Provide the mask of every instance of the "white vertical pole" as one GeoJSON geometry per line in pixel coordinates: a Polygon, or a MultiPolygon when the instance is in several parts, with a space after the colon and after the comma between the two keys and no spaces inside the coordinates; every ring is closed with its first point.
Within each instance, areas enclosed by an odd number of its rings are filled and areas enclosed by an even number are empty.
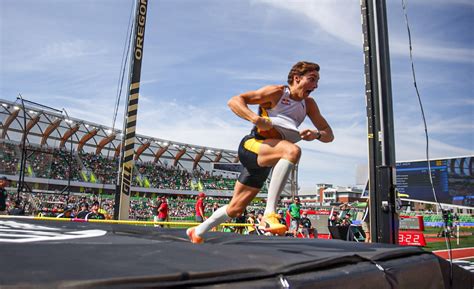
{"type": "Polygon", "coordinates": [[[457,226],[457,244],[459,247],[459,233],[460,235],[459,229],[460,225],[458,222],[456,228],[457,226]]]}

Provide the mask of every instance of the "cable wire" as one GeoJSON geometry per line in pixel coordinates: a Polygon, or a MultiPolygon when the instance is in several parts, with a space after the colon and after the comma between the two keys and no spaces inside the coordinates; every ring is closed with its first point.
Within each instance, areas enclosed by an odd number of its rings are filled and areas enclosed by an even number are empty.
{"type": "Polygon", "coordinates": [[[412,50],[412,46],[411,33],[407,13],[406,0],[402,0],[402,6],[405,18],[406,25],[408,34],[409,46],[409,52],[412,72],[413,82],[421,111],[424,126],[425,134],[426,146],[425,151],[426,155],[426,159],[428,166],[428,171],[431,187],[435,202],[437,203],[441,211],[443,218],[443,227],[444,235],[450,263],[450,284],[452,287],[453,275],[452,250],[451,246],[450,237],[447,233],[447,226],[444,215],[443,209],[441,203],[438,201],[435,188],[433,183],[429,153],[429,138],[426,120],[423,106],[417,84],[414,64],[412,50]]]}
{"type": "MultiPolygon", "coordinates": [[[[132,18],[133,13],[135,9],[136,0],[131,0],[132,4],[131,6],[128,24],[128,29],[126,37],[124,43],[121,62],[121,66],[119,72],[119,76],[117,84],[117,93],[116,98],[113,115],[112,128],[112,135],[115,131],[115,126],[121,99],[123,85],[125,73],[126,70],[128,57],[130,52],[131,41],[131,35],[134,25],[132,18]]],[[[110,161],[110,157],[111,147],[113,141],[110,141],[107,147],[106,161],[110,161]]],[[[112,162],[115,163],[115,157],[112,162]]],[[[105,181],[102,185],[105,186],[105,181]]],[[[117,170],[117,176],[119,173],[117,170]]],[[[119,167],[119,164],[116,166],[119,167]]]]}
{"type": "MultiPolygon", "coordinates": [[[[112,126],[112,130],[115,131],[115,125],[118,113],[121,97],[123,85],[125,73],[127,65],[128,56],[130,51],[131,41],[131,36],[132,30],[134,25],[132,21],[132,17],[134,10],[135,0],[132,1],[132,6],[130,10],[129,21],[128,25],[129,29],[128,29],[124,45],[122,56],[120,72],[118,81],[117,86],[117,92],[116,99],[113,116],[112,126]]],[[[110,149],[107,149],[107,158],[109,158],[110,149]]]]}

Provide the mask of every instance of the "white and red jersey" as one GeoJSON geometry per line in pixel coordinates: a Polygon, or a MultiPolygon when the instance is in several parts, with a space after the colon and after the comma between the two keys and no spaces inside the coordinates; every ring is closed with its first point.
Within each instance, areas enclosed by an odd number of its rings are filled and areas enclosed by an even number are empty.
{"type": "MultiPolygon", "coordinates": [[[[259,107],[259,116],[264,117],[268,117],[271,121],[274,128],[279,134],[279,138],[295,143],[301,140],[300,134],[298,128],[304,120],[307,114],[305,100],[298,101],[290,98],[290,91],[289,87],[285,86],[283,94],[276,105],[271,108],[267,108],[259,107]]],[[[275,136],[274,132],[270,131],[261,131],[254,127],[254,132],[265,138],[274,138],[275,136]]]]}

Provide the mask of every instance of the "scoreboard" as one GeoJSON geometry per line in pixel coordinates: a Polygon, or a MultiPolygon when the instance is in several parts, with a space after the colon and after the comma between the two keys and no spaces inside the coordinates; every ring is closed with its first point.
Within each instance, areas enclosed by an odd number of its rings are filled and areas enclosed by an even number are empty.
{"type": "Polygon", "coordinates": [[[400,216],[399,236],[398,241],[399,245],[406,246],[426,246],[426,242],[425,237],[423,233],[424,229],[423,216],[417,216],[413,217],[409,216],[400,216]]]}
{"type": "MultiPolygon", "coordinates": [[[[397,174],[396,181],[399,192],[403,194],[407,194],[410,198],[428,201],[435,201],[432,190],[428,173],[428,163],[425,161],[416,161],[412,162],[403,162],[397,163],[396,168],[397,174]]],[[[431,171],[432,178],[438,201],[445,203],[451,203],[453,198],[449,195],[448,180],[448,160],[436,160],[434,161],[430,161],[431,171]]]]}
{"type": "Polygon", "coordinates": [[[241,172],[243,166],[239,163],[211,163],[212,169],[212,170],[216,170],[234,173],[238,173],[241,172]]]}

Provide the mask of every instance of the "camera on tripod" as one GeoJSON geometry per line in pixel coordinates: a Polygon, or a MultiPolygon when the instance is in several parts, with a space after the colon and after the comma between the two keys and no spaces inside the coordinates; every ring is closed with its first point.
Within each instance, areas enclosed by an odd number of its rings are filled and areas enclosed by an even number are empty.
{"type": "Polygon", "coordinates": [[[446,221],[449,216],[450,212],[450,211],[445,209],[441,209],[442,213],[443,220],[444,220],[446,221]]]}

